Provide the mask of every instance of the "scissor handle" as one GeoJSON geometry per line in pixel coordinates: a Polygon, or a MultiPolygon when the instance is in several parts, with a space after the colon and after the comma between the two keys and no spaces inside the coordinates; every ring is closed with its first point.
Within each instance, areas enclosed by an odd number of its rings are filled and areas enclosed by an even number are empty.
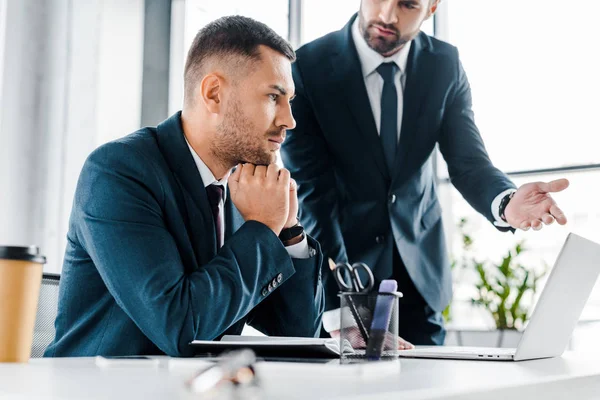
{"type": "Polygon", "coordinates": [[[370,292],[374,285],[374,277],[370,268],[365,264],[361,262],[353,263],[351,270],[351,274],[355,287],[356,292],[370,292]],[[363,271],[367,276],[367,281],[365,286],[360,278],[359,269],[363,271]]]}
{"type": "Polygon", "coordinates": [[[348,285],[344,276],[343,271],[346,271],[350,276],[353,282],[352,267],[347,263],[338,263],[334,271],[334,276],[338,283],[342,291],[350,292],[355,289],[353,285],[348,285]]]}

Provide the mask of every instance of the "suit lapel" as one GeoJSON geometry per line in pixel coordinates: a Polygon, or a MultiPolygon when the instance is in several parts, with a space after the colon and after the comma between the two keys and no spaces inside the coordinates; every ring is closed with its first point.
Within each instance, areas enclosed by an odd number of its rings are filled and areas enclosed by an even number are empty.
{"type": "Polygon", "coordinates": [[[330,79],[338,88],[342,94],[341,99],[347,105],[365,144],[371,153],[377,167],[386,179],[391,178],[386,165],[383,150],[376,126],[368,96],[358,55],[352,37],[351,28],[356,16],[354,16],[342,30],[338,32],[338,44],[337,53],[331,57],[332,70],[330,79]]]}
{"type": "Polygon", "coordinates": [[[428,44],[425,36],[422,32],[413,40],[407,62],[405,87],[403,97],[403,112],[399,145],[396,155],[393,171],[392,185],[407,174],[411,165],[411,158],[414,142],[418,135],[419,130],[418,123],[419,118],[423,110],[430,83],[433,80],[435,72],[433,63],[428,61],[429,53],[428,44]]]}
{"type": "Polygon", "coordinates": [[[180,208],[187,211],[186,223],[191,237],[193,246],[196,251],[201,248],[210,250],[210,254],[200,254],[200,259],[212,258],[217,253],[216,233],[211,210],[204,184],[186,141],[184,135],[181,123],[181,112],[178,112],[162,123],[157,127],[159,147],[176,178],[180,183],[183,190],[190,195],[180,200],[185,204],[179,204],[180,208]]]}

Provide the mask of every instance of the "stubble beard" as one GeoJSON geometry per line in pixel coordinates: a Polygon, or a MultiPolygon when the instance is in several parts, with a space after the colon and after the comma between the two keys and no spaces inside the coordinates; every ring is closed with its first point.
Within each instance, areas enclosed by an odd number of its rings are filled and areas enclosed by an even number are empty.
{"type": "Polygon", "coordinates": [[[254,126],[244,114],[239,103],[235,101],[226,113],[222,123],[217,126],[218,137],[213,143],[211,147],[211,152],[215,158],[219,159],[223,164],[229,168],[241,163],[249,163],[257,165],[268,165],[276,162],[277,156],[275,152],[270,152],[264,148],[264,141],[274,133],[270,132],[258,138],[255,134],[257,130],[254,126]]]}
{"type": "Polygon", "coordinates": [[[401,33],[397,30],[395,26],[381,23],[377,24],[396,33],[395,39],[387,40],[381,37],[372,35],[368,29],[375,23],[366,21],[361,15],[359,18],[359,24],[361,27],[362,35],[369,47],[378,53],[384,56],[389,55],[399,49],[409,41],[402,38],[401,33]]]}

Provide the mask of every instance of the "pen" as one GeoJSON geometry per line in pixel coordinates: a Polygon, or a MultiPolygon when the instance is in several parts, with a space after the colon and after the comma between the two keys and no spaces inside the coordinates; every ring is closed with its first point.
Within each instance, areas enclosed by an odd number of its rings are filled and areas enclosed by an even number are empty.
{"type": "MultiPolygon", "coordinates": [[[[348,300],[350,307],[351,312],[358,326],[361,336],[364,341],[365,347],[368,342],[369,338],[369,334],[362,320],[354,302],[351,295],[348,295],[348,300]]],[[[330,258],[328,259],[330,270],[331,268],[332,272],[336,269],[336,265],[334,261],[330,258]]],[[[339,281],[336,281],[341,292],[344,292],[344,289],[339,281]]],[[[342,328],[340,325],[340,331],[342,328]]]]}
{"type": "Polygon", "coordinates": [[[379,290],[379,294],[376,301],[370,332],[370,339],[367,346],[366,355],[369,360],[379,360],[383,354],[383,350],[394,303],[394,297],[392,293],[396,292],[398,285],[395,280],[383,280],[380,285],[379,290]]]}
{"type": "Polygon", "coordinates": [[[233,351],[221,356],[219,361],[213,365],[199,372],[187,381],[187,385],[192,392],[197,393],[205,393],[209,392],[215,388],[222,382],[226,381],[243,384],[250,383],[254,378],[254,370],[252,365],[255,363],[256,359],[255,353],[249,349],[242,349],[244,350],[233,351]]]}

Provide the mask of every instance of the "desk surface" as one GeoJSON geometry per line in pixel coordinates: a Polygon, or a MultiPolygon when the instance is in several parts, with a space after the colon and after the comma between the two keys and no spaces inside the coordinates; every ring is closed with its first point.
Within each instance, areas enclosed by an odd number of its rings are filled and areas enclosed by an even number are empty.
{"type": "MultiPolygon", "coordinates": [[[[559,358],[519,362],[496,362],[404,359],[394,367],[363,369],[332,364],[304,364],[273,362],[262,362],[257,365],[257,372],[261,378],[260,399],[368,399],[391,398],[414,399],[480,399],[484,392],[486,399],[528,399],[597,398],[600,391],[600,356],[586,353],[567,353],[559,358]]],[[[159,366],[97,367],[93,358],[35,359],[28,364],[0,364],[0,399],[6,399],[137,399],[195,398],[184,388],[183,381],[207,361],[188,359],[172,359],[161,357],[159,366]]]]}

